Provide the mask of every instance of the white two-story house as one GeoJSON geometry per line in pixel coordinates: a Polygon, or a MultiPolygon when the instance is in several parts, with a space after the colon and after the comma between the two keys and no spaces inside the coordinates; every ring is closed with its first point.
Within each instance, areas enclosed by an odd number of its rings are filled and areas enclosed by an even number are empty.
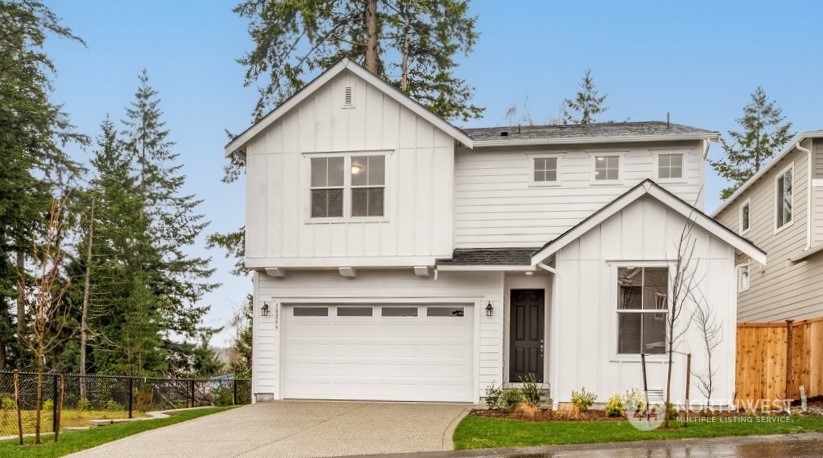
{"type": "MultiPolygon", "coordinates": [[[[333,399],[479,402],[488,386],[517,382],[529,373],[550,387],[554,402],[568,402],[572,390],[584,386],[604,399],[615,393],[642,387],[640,353],[647,353],[649,389],[664,388],[666,326],[679,236],[686,222],[692,221],[700,292],[711,301],[720,321],[733,330],[736,317],[735,256],[740,254],[765,264],[764,252],[701,212],[706,151],[717,133],[658,121],[570,126],[457,129],[353,62],[341,61],[228,144],[225,153],[246,158],[246,266],[254,271],[254,330],[253,391],[256,399],[333,399]]],[[[718,369],[716,399],[732,399],[734,382],[734,331],[729,331],[713,357],[718,369]]],[[[700,336],[690,328],[677,350],[694,352],[693,368],[702,364],[700,336]]],[[[685,359],[676,357],[674,399],[684,396],[685,359]]]]}

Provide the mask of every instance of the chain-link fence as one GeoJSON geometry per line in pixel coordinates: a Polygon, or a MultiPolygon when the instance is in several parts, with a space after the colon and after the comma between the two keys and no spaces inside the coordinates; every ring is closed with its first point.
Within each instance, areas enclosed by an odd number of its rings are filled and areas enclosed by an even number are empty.
{"type": "Polygon", "coordinates": [[[44,373],[41,378],[42,396],[38,407],[37,395],[38,373],[0,371],[0,436],[16,436],[21,428],[24,435],[34,433],[38,411],[40,416],[41,432],[52,432],[58,427],[88,426],[90,421],[139,417],[150,411],[178,409],[187,407],[237,405],[251,403],[251,380],[223,376],[206,379],[186,379],[133,377],[44,373]],[[62,397],[62,408],[58,415],[58,404],[62,397]]]}

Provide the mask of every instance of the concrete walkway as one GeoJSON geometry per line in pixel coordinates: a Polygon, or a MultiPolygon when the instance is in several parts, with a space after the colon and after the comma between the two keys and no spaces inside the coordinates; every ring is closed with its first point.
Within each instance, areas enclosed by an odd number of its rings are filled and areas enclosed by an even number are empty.
{"type": "Polygon", "coordinates": [[[247,406],[135,435],[73,455],[77,457],[239,457],[308,457],[402,453],[408,452],[445,451],[454,449],[451,439],[454,428],[472,406],[465,404],[331,402],[278,401],[247,406]]]}

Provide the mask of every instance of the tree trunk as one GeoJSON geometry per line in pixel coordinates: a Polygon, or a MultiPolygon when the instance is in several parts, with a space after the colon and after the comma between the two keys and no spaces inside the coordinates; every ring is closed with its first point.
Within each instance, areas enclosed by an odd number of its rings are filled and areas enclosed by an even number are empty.
{"type": "Polygon", "coordinates": [[[408,91],[408,65],[409,57],[410,13],[404,9],[402,10],[404,22],[401,70],[400,90],[405,93],[408,91]]]}
{"type": "MultiPolygon", "coordinates": [[[[22,369],[23,361],[24,330],[25,314],[25,301],[24,292],[22,286],[19,286],[17,305],[17,339],[19,349],[16,364],[18,370],[22,369]]],[[[22,251],[18,251],[16,260],[18,275],[20,278],[19,285],[23,285],[22,277],[26,274],[24,273],[25,265],[25,256],[22,251]]]]}
{"type": "Polygon", "coordinates": [[[86,381],[85,377],[86,373],[87,331],[88,332],[87,322],[90,288],[90,271],[92,259],[92,248],[93,236],[95,200],[93,196],[91,207],[89,226],[88,246],[87,250],[83,300],[81,320],[80,362],[79,366],[80,384],[80,398],[86,400],[86,381]]]}
{"type": "Polygon", "coordinates": [[[377,0],[366,0],[365,12],[366,38],[365,60],[364,64],[366,69],[374,74],[378,74],[378,54],[377,17],[377,0]]]}

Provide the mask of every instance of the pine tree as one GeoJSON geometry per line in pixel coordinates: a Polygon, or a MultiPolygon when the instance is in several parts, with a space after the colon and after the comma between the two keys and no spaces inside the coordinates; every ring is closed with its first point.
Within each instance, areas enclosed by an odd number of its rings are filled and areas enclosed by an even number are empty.
{"type": "Polygon", "coordinates": [[[741,130],[727,132],[734,143],[730,143],[721,137],[721,146],[726,154],[723,159],[710,162],[715,171],[724,178],[731,181],[732,185],[721,191],[721,198],[726,199],[736,190],[763,167],[769,159],[791,139],[791,122],[786,122],[781,110],[776,104],[776,100],[770,100],[762,87],[758,87],[751,95],[751,101],[743,109],[743,117],[736,120],[741,130]]]}
{"type": "Polygon", "coordinates": [[[560,123],[564,125],[573,124],[590,124],[596,122],[596,116],[601,114],[609,109],[603,105],[608,95],[600,96],[594,84],[591,74],[591,69],[587,69],[579,84],[580,89],[577,93],[574,99],[564,99],[562,105],[563,106],[560,123]]]}
{"type": "Polygon", "coordinates": [[[162,118],[157,91],[150,87],[146,70],[139,77],[139,86],[134,100],[126,110],[125,131],[126,149],[134,165],[137,191],[141,204],[142,219],[148,224],[148,230],[155,256],[148,255],[141,260],[145,283],[153,298],[153,306],[162,318],[163,344],[165,352],[176,352],[181,348],[173,343],[172,334],[188,339],[194,338],[204,331],[199,326],[209,308],[195,305],[202,295],[218,285],[208,281],[213,272],[208,259],[188,255],[185,250],[193,245],[208,223],[196,211],[201,201],[182,192],[186,177],[182,175],[177,153],[173,152],[174,144],[169,138],[169,133],[162,118]]]}

